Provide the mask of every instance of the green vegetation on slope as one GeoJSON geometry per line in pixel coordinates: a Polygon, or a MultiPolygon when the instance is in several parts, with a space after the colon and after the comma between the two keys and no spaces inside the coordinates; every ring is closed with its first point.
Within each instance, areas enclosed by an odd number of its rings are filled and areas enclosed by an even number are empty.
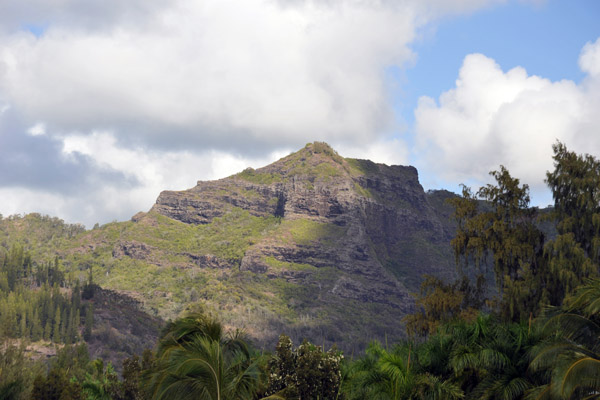
{"type": "Polygon", "coordinates": [[[135,290],[144,300],[146,307],[164,318],[171,318],[178,315],[188,303],[203,300],[214,302],[231,288],[224,278],[233,272],[230,266],[238,266],[247,249],[264,236],[278,228],[279,219],[275,217],[256,217],[238,208],[233,208],[223,216],[206,225],[196,225],[186,224],[155,213],[149,213],[139,222],[111,223],[85,233],[59,250],[65,257],[65,264],[76,266],[84,272],[92,265],[98,283],[104,287],[126,291],[135,290]],[[206,261],[201,256],[213,257],[220,262],[224,262],[223,269],[206,268],[206,261]],[[96,248],[91,253],[80,249],[91,242],[96,248]]]}
{"type": "Polygon", "coordinates": [[[81,224],[67,224],[61,219],[54,217],[44,216],[37,213],[32,213],[24,216],[15,215],[3,218],[0,214],[0,246],[9,249],[16,245],[22,246],[37,260],[46,262],[54,260],[55,250],[63,246],[75,237],[86,230],[81,224]]]}
{"type": "Polygon", "coordinates": [[[256,217],[238,208],[231,208],[224,216],[214,219],[211,224],[201,225],[186,224],[156,213],[150,213],[140,223],[128,222],[114,223],[106,225],[98,230],[94,230],[89,233],[91,237],[80,237],[81,244],[90,239],[97,242],[111,246],[118,240],[123,241],[138,241],[159,249],[174,258],[173,262],[177,262],[177,256],[182,253],[211,254],[223,259],[235,262],[240,261],[248,247],[255,243],[257,239],[267,234],[278,225],[278,219],[274,217],[256,217]]]}
{"type": "Polygon", "coordinates": [[[307,144],[305,148],[297,152],[291,154],[275,162],[273,166],[256,170],[248,168],[234,176],[238,178],[254,183],[267,185],[282,182],[287,182],[295,176],[307,176],[310,180],[317,179],[327,183],[334,177],[341,176],[344,172],[344,159],[325,143],[316,142],[307,144]]]}
{"type": "Polygon", "coordinates": [[[379,168],[376,163],[369,160],[346,158],[345,160],[347,164],[348,164],[350,168],[350,172],[352,176],[368,175],[375,174],[379,172],[379,168]]]}
{"type": "Polygon", "coordinates": [[[284,243],[294,243],[300,245],[309,245],[318,242],[331,246],[345,235],[347,228],[327,223],[306,219],[296,219],[294,220],[283,220],[277,231],[284,243]]]}
{"type": "Polygon", "coordinates": [[[252,168],[247,168],[235,176],[246,181],[258,184],[262,184],[267,185],[278,182],[282,182],[283,178],[278,173],[263,172],[257,171],[252,168]]]}

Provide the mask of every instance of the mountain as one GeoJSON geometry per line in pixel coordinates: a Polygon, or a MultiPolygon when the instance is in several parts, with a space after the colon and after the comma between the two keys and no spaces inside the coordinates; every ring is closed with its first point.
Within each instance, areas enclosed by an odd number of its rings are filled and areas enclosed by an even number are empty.
{"type": "Polygon", "coordinates": [[[46,255],[59,254],[66,271],[86,275],[91,267],[95,281],[104,288],[136,299],[144,310],[163,319],[174,318],[187,308],[200,308],[219,314],[226,325],[243,328],[260,345],[271,347],[280,333],[285,332],[296,340],[306,337],[315,343],[336,344],[346,351],[360,350],[372,339],[395,339],[404,336],[402,317],[413,310],[414,302],[411,293],[417,291],[422,274],[433,274],[449,280],[455,275],[455,266],[449,243],[455,229],[451,217],[451,208],[444,200],[455,195],[445,191],[425,192],[419,183],[417,169],[407,166],[389,166],[365,160],[343,158],[325,143],[314,142],[264,168],[245,170],[233,176],[215,181],[201,182],[186,191],[163,191],[150,211],[136,214],[131,221],[111,223],[89,231],[79,232],[41,247],[46,255]]]}

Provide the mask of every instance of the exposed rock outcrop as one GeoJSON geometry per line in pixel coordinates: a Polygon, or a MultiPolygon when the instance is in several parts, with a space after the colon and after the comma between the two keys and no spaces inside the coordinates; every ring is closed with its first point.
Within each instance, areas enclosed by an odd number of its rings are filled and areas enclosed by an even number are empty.
{"type": "Polygon", "coordinates": [[[142,242],[134,241],[119,241],[113,249],[112,256],[116,258],[120,258],[124,256],[127,256],[131,258],[141,260],[145,260],[149,257],[152,252],[152,247],[142,242]]]}
{"type": "MultiPolygon", "coordinates": [[[[453,270],[447,247],[448,239],[454,232],[453,226],[448,226],[448,215],[444,215],[429,203],[428,196],[419,183],[417,170],[413,167],[383,165],[364,160],[344,159],[325,143],[310,143],[303,149],[268,166],[257,170],[248,169],[234,176],[216,181],[200,182],[194,188],[181,192],[166,191],[161,193],[152,211],[186,223],[205,224],[223,215],[233,207],[241,208],[257,216],[277,215],[287,220],[304,219],[344,227],[346,231],[341,246],[326,251],[322,246],[313,247],[310,251],[302,247],[284,246],[276,250],[267,246],[260,251],[276,257],[279,252],[282,260],[292,262],[311,259],[317,264],[335,264],[341,269],[359,271],[384,266],[394,272],[393,263],[401,262],[404,266],[417,267],[424,273],[452,274],[453,270]],[[419,251],[421,246],[437,250],[441,253],[419,251]]],[[[242,267],[251,269],[247,259],[242,267]]]]}
{"type": "MultiPolygon", "coordinates": [[[[397,320],[392,321],[374,318],[379,326],[373,331],[382,332],[382,327],[391,326],[397,335],[402,329],[401,317],[413,309],[413,300],[409,293],[417,290],[421,275],[427,273],[449,278],[454,275],[454,266],[448,243],[454,231],[445,203],[441,199],[445,193],[425,193],[418,180],[417,169],[407,166],[389,166],[365,160],[345,159],[324,143],[316,142],[268,166],[256,170],[247,169],[236,175],[216,181],[200,182],[193,188],[185,191],[166,191],[161,193],[151,211],[188,224],[207,224],[236,208],[245,210],[255,217],[280,217],[282,226],[288,226],[292,236],[301,224],[303,238],[287,239],[270,235],[249,247],[238,264],[201,255],[191,256],[197,265],[215,268],[233,268],[311,288],[318,294],[319,307],[338,306],[348,299],[364,303],[375,304],[397,312],[397,320]]],[[[143,256],[143,248],[123,248],[137,256],[143,256]]]]}

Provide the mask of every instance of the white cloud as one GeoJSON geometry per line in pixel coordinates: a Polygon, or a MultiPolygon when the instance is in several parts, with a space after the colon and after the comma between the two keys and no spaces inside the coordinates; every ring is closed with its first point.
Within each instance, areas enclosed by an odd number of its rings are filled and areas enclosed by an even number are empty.
{"type": "Polygon", "coordinates": [[[409,46],[416,36],[416,30],[435,15],[473,10],[498,0],[390,1],[304,1],[282,2],[259,0],[208,0],[202,2],[178,1],[163,9],[152,6],[140,15],[152,15],[152,25],[137,14],[125,23],[111,14],[97,16],[111,22],[110,29],[80,30],[74,21],[81,11],[73,1],[62,4],[69,12],[54,25],[50,24],[40,38],[23,30],[0,38],[0,92],[32,122],[43,120],[55,131],[89,133],[99,129],[109,129],[117,133],[122,143],[130,140],[156,147],[183,147],[200,149],[204,146],[245,149],[249,142],[273,148],[303,145],[307,133],[326,141],[344,140],[361,146],[394,128],[392,110],[384,86],[384,69],[392,65],[403,65],[414,58],[409,46]]]}
{"type": "Polygon", "coordinates": [[[596,77],[600,76],[600,38],[593,43],[590,42],[585,45],[580,56],[579,63],[581,70],[587,73],[592,77],[596,77]]]}
{"type": "Polygon", "coordinates": [[[32,136],[42,136],[46,134],[46,131],[45,124],[41,123],[38,123],[33,126],[27,130],[28,131],[26,132],[32,136]]]}
{"type": "Polygon", "coordinates": [[[203,153],[195,153],[187,151],[156,151],[141,147],[127,149],[120,147],[114,135],[109,132],[96,132],[90,136],[72,135],[63,138],[63,156],[68,157],[75,155],[87,157],[101,169],[119,171],[137,184],[129,189],[108,184],[95,189],[97,192],[92,199],[85,196],[79,201],[86,201],[89,212],[83,215],[81,221],[89,226],[97,221],[107,222],[106,215],[113,219],[127,219],[138,211],[147,211],[154,203],[161,190],[184,190],[196,185],[197,180],[209,180],[221,178],[241,171],[248,166],[261,167],[285,155],[280,152],[275,152],[265,157],[251,158],[210,150],[203,153]]]}
{"type": "Polygon", "coordinates": [[[126,22],[139,24],[145,21],[150,22],[153,16],[161,10],[168,2],[157,0],[130,0],[126,1],[118,0],[21,0],[17,1],[7,0],[0,0],[0,31],[11,31],[30,28],[34,30],[42,30],[51,25],[65,25],[77,30],[90,30],[109,29],[117,24],[126,22]]]}
{"type": "Polygon", "coordinates": [[[600,141],[597,130],[600,125],[600,117],[597,112],[600,107],[599,77],[594,71],[600,70],[600,40],[584,47],[580,59],[581,68],[590,75],[580,84],[567,80],[553,82],[537,76],[531,76],[520,66],[505,72],[491,59],[479,54],[468,55],[463,62],[455,88],[441,94],[439,102],[427,97],[421,98],[415,112],[418,147],[422,153],[421,165],[429,171],[442,176],[448,181],[455,182],[474,180],[480,183],[489,181],[488,172],[497,169],[500,164],[505,165],[512,174],[531,186],[535,194],[543,196],[545,172],[553,168],[551,146],[557,139],[563,141],[572,150],[600,155],[600,141]]]}
{"type": "Polygon", "coordinates": [[[186,145],[198,148],[207,140],[213,146],[230,147],[238,141],[243,148],[247,142],[269,143],[273,147],[286,143],[301,144],[306,133],[317,134],[324,140],[344,139],[357,143],[365,143],[392,124],[392,114],[383,85],[383,69],[390,65],[401,65],[413,57],[408,45],[415,36],[415,16],[412,8],[376,2],[340,2],[334,5],[307,4],[282,9],[275,2],[215,0],[200,3],[183,2],[163,13],[151,31],[123,25],[110,31],[84,31],[52,26],[39,38],[25,32],[2,38],[0,89],[14,106],[30,118],[42,119],[56,130],[86,132],[98,129],[114,129],[121,137],[128,135],[155,146],[186,145]]]}
{"type": "Polygon", "coordinates": [[[342,143],[334,143],[333,146],[343,157],[366,159],[379,163],[383,163],[389,165],[407,165],[409,158],[408,150],[405,142],[401,140],[392,138],[383,138],[374,142],[361,146],[355,146],[342,143]]]}
{"type": "MultiPolygon", "coordinates": [[[[7,198],[12,202],[1,209],[2,213],[23,212],[33,191],[49,211],[70,221],[97,222],[128,218],[132,213],[149,208],[161,189],[181,189],[193,186],[196,180],[222,177],[250,166],[258,167],[313,140],[328,141],[344,154],[389,163],[405,163],[408,157],[402,141],[387,139],[399,130],[385,86],[385,70],[391,66],[402,66],[415,59],[410,47],[420,27],[443,15],[469,12],[504,0],[336,0],[322,1],[282,0],[128,1],[29,0],[0,2],[0,110],[10,109],[11,141],[19,143],[22,159],[30,159],[51,149],[54,163],[64,173],[55,175],[49,168],[36,172],[37,162],[27,170],[27,180],[7,198]],[[86,192],[78,202],[72,197],[84,189],[72,189],[69,198],[58,195],[56,187],[68,187],[68,167],[85,164],[74,185],[85,184],[86,192]],[[26,158],[26,144],[36,144],[36,155],[26,158]],[[54,190],[52,195],[35,183],[42,181],[54,190]],[[101,172],[86,180],[89,167],[101,172]],[[118,177],[118,185],[107,177],[118,177]]],[[[4,179],[13,187],[23,178],[4,179]]]]}

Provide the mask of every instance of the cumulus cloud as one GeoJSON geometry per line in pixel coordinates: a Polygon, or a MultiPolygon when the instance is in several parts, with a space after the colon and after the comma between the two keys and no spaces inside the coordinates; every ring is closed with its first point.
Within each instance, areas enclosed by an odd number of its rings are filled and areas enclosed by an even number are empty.
{"type": "Polygon", "coordinates": [[[52,25],[65,25],[75,29],[88,30],[109,29],[121,23],[141,23],[148,20],[165,6],[166,2],[158,0],[88,0],[84,1],[76,0],[21,0],[17,1],[7,0],[0,0],[0,31],[10,32],[24,28],[33,28],[32,30],[41,31],[52,25]]]}
{"type": "Polygon", "coordinates": [[[441,94],[438,101],[428,97],[422,97],[415,112],[417,141],[422,157],[420,164],[429,171],[444,177],[448,182],[477,181],[481,184],[489,181],[488,172],[497,169],[500,164],[505,165],[512,174],[531,186],[535,195],[543,196],[545,172],[553,169],[551,145],[557,140],[565,142],[569,148],[578,152],[600,155],[600,141],[597,130],[600,125],[600,117],[597,111],[600,107],[600,39],[585,46],[579,60],[582,70],[589,75],[579,84],[569,80],[553,81],[528,74],[522,67],[516,67],[504,73],[495,61],[481,54],[471,54],[465,58],[454,88],[441,94]]]}
{"type": "MultiPolygon", "coordinates": [[[[386,68],[406,66],[415,56],[410,47],[420,27],[443,15],[466,12],[503,0],[430,0],[426,1],[350,0],[284,0],[128,1],[26,0],[17,2],[0,0],[0,108],[19,121],[8,132],[2,125],[0,154],[9,157],[0,161],[0,186],[14,191],[6,198],[23,205],[22,212],[35,210],[25,208],[32,193],[38,193],[46,205],[67,220],[89,223],[125,218],[150,206],[161,189],[181,189],[193,186],[195,180],[225,176],[249,166],[258,167],[286,151],[296,149],[313,140],[328,141],[344,154],[391,163],[407,161],[406,149],[401,141],[389,139],[390,134],[399,130],[386,87],[386,68]],[[83,191],[87,190],[77,204],[75,194],[83,191]]],[[[15,207],[3,206],[2,213],[18,211],[15,207]]]]}
{"type": "Polygon", "coordinates": [[[56,139],[40,136],[32,136],[21,131],[13,140],[21,143],[7,145],[5,131],[0,129],[3,134],[0,138],[0,197],[2,201],[1,214],[8,215],[19,213],[38,212],[61,217],[70,222],[80,222],[90,227],[95,223],[129,219],[135,212],[149,210],[161,190],[179,190],[194,186],[197,180],[211,180],[236,173],[249,166],[258,168],[286,155],[287,151],[274,152],[259,158],[252,158],[210,150],[200,154],[187,151],[168,152],[151,150],[142,147],[134,148],[121,148],[112,132],[95,132],[90,135],[71,135],[56,139]]]}
{"type": "Polygon", "coordinates": [[[99,167],[92,158],[78,152],[73,152],[69,158],[64,158],[62,150],[63,145],[61,140],[47,136],[43,133],[41,125],[36,125],[28,129],[15,111],[10,108],[0,114],[0,187],[18,188],[33,187],[40,191],[67,196],[76,196],[84,191],[91,190],[98,184],[108,184],[125,190],[137,184],[134,179],[130,179],[124,176],[122,172],[109,167],[99,167]]]}
{"type": "Polygon", "coordinates": [[[410,46],[418,29],[433,18],[444,14],[470,11],[500,0],[432,0],[426,1],[334,0],[323,2],[312,1],[218,0],[169,2],[139,1],[102,3],[102,11],[95,11],[101,3],[64,0],[59,4],[30,0],[5,6],[10,19],[25,22],[45,16],[51,22],[39,38],[24,29],[0,37],[0,92],[33,123],[41,120],[56,131],[87,133],[100,129],[117,131],[121,143],[140,142],[155,147],[242,149],[267,147],[267,152],[284,145],[301,146],[309,134],[327,141],[348,141],[361,145],[394,128],[393,112],[385,89],[384,69],[391,66],[402,66],[414,59],[410,46]],[[78,25],[89,26],[88,19],[104,29],[81,30],[78,25]]]}
{"type": "Polygon", "coordinates": [[[302,145],[306,136],[318,134],[323,140],[333,141],[341,139],[364,144],[393,125],[393,115],[384,89],[383,68],[392,65],[401,65],[413,56],[408,46],[415,36],[416,16],[412,7],[376,2],[334,2],[330,4],[304,3],[282,8],[276,2],[214,0],[203,2],[181,2],[163,12],[151,31],[123,25],[114,30],[83,32],[62,26],[50,26],[40,38],[23,31],[3,38],[0,43],[3,49],[0,59],[0,88],[11,104],[28,118],[41,120],[57,131],[88,133],[100,128],[117,131],[121,142],[133,141],[156,147],[242,149],[268,147],[272,150],[283,145],[302,145]]]}
{"type": "Polygon", "coordinates": [[[77,155],[83,155],[91,158],[98,165],[104,168],[125,171],[131,179],[136,181],[147,190],[171,190],[191,187],[195,185],[197,180],[210,180],[234,174],[249,166],[257,168],[286,155],[285,151],[277,151],[260,158],[253,158],[210,150],[201,153],[187,151],[167,152],[153,150],[141,147],[137,148],[121,148],[112,132],[96,132],[90,136],[76,135],[63,137],[63,152],[66,156],[77,155]]]}
{"type": "Polygon", "coordinates": [[[590,42],[585,45],[580,56],[579,63],[581,70],[587,73],[592,77],[596,77],[600,76],[600,37],[595,43],[590,42]]]}
{"type": "Polygon", "coordinates": [[[358,146],[346,143],[340,143],[333,146],[342,156],[351,158],[366,159],[379,163],[383,163],[389,165],[405,165],[409,164],[409,154],[407,145],[403,140],[396,138],[388,138],[384,137],[373,142],[363,146],[358,146]]]}

